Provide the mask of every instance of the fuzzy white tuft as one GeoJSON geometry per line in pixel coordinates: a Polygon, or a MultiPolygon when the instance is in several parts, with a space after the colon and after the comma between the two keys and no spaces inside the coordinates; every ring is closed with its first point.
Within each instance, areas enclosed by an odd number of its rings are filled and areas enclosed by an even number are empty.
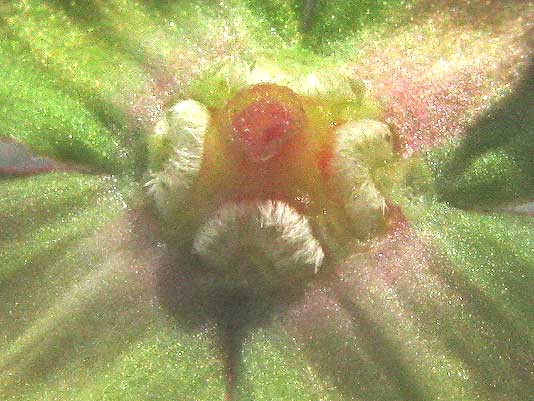
{"type": "Polygon", "coordinates": [[[358,121],[350,121],[338,128],[333,163],[334,169],[338,175],[349,187],[350,196],[348,196],[345,204],[348,213],[352,220],[361,224],[372,225],[381,220],[387,208],[385,198],[375,184],[373,173],[374,169],[383,167],[386,161],[390,160],[393,154],[390,130],[386,124],[372,120],[365,119],[358,121]]]}
{"type": "Polygon", "coordinates": [[[171,135],[176,149],[185,148],[194,150],[202,147],[203,139],[209,123],[209,112],[203,104],[194,100],[189,99],[180,102],[171,107],[165,115],[169,125],[168,135],[171,135]]]}
{"type": "Polygon", "coordinates": [[[204,263],[223,274],[226,279],[243,285],[264,288],[277,287],[296,277],[302,277],[310,273],[310,268],[316,274],[324,259],[324,253],[320,244],[314,237],[307,218],[282,201],[265,201],[263,202],[243,202],[223,207],[206,223],[200,228],[194,241],[193,252],[198,255],[204,263]]]}
{"type": "Polygon", "coordinates": [[[172,147],[169,160],[165,163],[160,171],[152,172],[150,180],[146,183],[147,191],[153,198],[159,210],[165,213],[170,202],[181,201],[190,189],[199,172],[202,163],[204,137],[208,127],[210,115],[206,107],[200,103],[193,100],[184,100],[171,107],[166,114],[156,125],[154,134],[165,138],[168,145],[172,147]]]}
{"type": "Polygon", "coordinates": [[[387,124],[378,121],[367,119],[363,119],[358,121],[350,121],[339,127],[336,131],[336,153],[346,160],[359,165],[373,166],[377,162],[382,162],[390,159],[393,154],[393,146],[391,140],[391,133],[387,124]]]}

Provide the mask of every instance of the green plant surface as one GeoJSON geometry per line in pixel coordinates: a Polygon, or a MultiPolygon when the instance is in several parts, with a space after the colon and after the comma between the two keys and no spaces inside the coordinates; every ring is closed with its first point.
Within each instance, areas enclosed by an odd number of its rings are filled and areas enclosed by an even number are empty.
{"type": "Polygon", "coordinates": [[[0,399],[16,401],[53,400],[224,400],[233,392],[233,400],[484,401],[525,401],[531,397],[534,317],[529,293],[533,280],[534,221],[531,215],[506,213],[510,207],[534,200],[532,75],[528,21],[534,11],[532,1],[449,2],[409,1],[191,1],[121,0],[101,1],[25,0],[0,3],[0,137],[19,142],[38,155],[49,156],[69,169],[31,176],[0,175],[0,399]],[[327,75],[334,70],[364,83],[374,116],[387,122],[394,131],[400,171],[407,171],[406,180],[388,191],[389,199],[402,210],[402,217],[387,235],[368,243],[364,252],[356,241],[328,280],[313,282],[303,296],[265,316],[252,318],[234,355],[226,355],[220,328],[208,321],[189,319],[163,305],[159,287],[168,249],[153,235],[156,223],[145,210],[144,192],[146,162],[144,135],[151,131],[165,108],[189,93],[197,93],[217,103],[221,93],[210,93],[198,83],[218,65],[252,65],[259,56],[297,74],[317,67],[327,75]],[[227,388],[228,360],[233,361],[233,390],[227,388]]]}
{"type": "Polygon", "coordinates": [[[532,80],[528,78],[532,73],[531,67],[523,80],[518,83],[512,95],[497,103],[492,110],[491,114],[483,117],[468,131],[466,137],[456,144],[435,151],[428,156],[429,163],[436,173],[440,196],[444,200],[463,208],[474,206],[481,208],[493,207],[508,203],[519,203],[534,197],[534,160],[532,156],[534,149],[532,140],[534,119],[533,104],[531,94],[534,88],[532,80]]]}
{"type": "Polygon", "coordinates": [[[531,304],[528,294],[534,261],[532,255],[534,222],[518,217],[467,213],[438,203],[428,203],[414,230],[385,239],[373,255],[354,255],[342,267],[339,279],[310,293],[306,300],[263,328],[253,332],[245,342],[240,385],[245,399],[318,399],[335,400],[360,399],[401,400],[472,400],[479,397],[490,400],[513,400],[528,399],[530,393],[529,352],[532,346],[533,330],[531,304]]]}

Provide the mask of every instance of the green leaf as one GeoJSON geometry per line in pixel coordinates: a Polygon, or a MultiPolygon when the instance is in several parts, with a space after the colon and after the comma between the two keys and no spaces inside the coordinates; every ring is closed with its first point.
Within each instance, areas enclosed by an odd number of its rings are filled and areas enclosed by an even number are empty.
{"type": "Polygon", "coordinates": [[[8,400],[222,400],[233,390],[235,400],[447,400],[524,401],[531,396],[534,317],[528,295],[532,282],[534,224],[532,217],[474,212],[531,200],[534,195],[532,85],[525,65],[529,47],[521,43],[533,5],[527,2],[476,1],[452,6],[418,1],[258,1],[254,0],[202,1],[99,1],[27,0],[0,4],[0,135],[20,142],[36,153],[95,174],[57,173],[15,178],[0,177],[0,398],[8,400]],[[226,350],[223,329],[195,315],[195,292],[176,284],[190,309],[182,314],[169,309],[160,293],[169,250],[153,233],[157,230],[143,201],[144,139],[166,107],[195,89],[195,84],[216,65],[254,61],[258,54],[297,73],[311,60],[328,76],[330,67],[342,70],[354,79],[366,81],[369,90],[381,101],[386,119],[402,141],[444,145],[398,165],[410,169],[406,182],[389,193],[406,218],[390,234],[371,243],[364,252],[357,243],[328,280],[314,283],[301,298],[253,317],[250,308],[243,311],[243,341],[226,350]]]}
{"type": "Polygon", "coordinates": [[[3,136],[14,138],[26,144],[36,152],[50,157],[92,166],[100,169],[112,171],[120,170],[124,164],[123,155],[125,151],[111,133],[81,101],[50,80],[43,80],[43,70],[23,61],[28,56],[27,52],[14,50],[6,46],[0,49],[1,71],[3,85],[0,90],[0,109],[2,113],[0,128],[3,136]]]}

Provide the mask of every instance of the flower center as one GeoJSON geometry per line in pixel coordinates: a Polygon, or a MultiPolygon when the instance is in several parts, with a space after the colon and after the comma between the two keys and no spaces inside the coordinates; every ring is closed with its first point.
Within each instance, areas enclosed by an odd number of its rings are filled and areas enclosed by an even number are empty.
{"type": "Polygon", "coordinates": [[[245,144],[251,154],[256,157],[269,157],[270,152],[266,151],[289,136],[296,130],[289,111],[281,103],[271,100],[260,100],[249,105],[241,112],[235,115],[232,122],[232,129],[234,137],[245,144]]]}
{"type": "Polygon", "coordinates": [[[287,88],[271,84],[261,84],[249,88],[243,91],[230,101],[227,106],[230,141],[235,143],[248,160],[254,162],[264,162],[282,153],[292,139],[303,129],[304,117],[301,105],[296,94],[287,88]]]}

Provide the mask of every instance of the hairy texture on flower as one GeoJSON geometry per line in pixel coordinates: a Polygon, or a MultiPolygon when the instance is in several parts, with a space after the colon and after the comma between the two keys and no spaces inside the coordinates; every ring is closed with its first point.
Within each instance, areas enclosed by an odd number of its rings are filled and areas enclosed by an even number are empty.
{"type": "Polygon", "coordinates": [[[256,54],[253,62],[238,60],[212,68],[192,84],[188,91],[188,96],[198,100],[211,107],[222,107],[228,98],[235,96],[238,92],[248,87],[260,84],[273,84],[289,88],[296,93],[303,96],[315,96],[324,100],[327,99],[331,106],[336,105],[336,112],[347,118],[354,113],[354,109],[368,103],[367,107],[371,108],[375,107],[370,100],[364,96],[366,89],[364,83],[349,76],[340,69],[330,65],[325,65],[313,56],[294,53],[286,50],[273,54],[256,54]]]}
{"type": "MultiPolygon", "coordinates": [[[[295,86],[301,93],[278,83],[255,83],[244,73],[236,73],[244,64],[222,66],[214,75],[199,79],[191,89],[194,100],[185,100],[172,107],[156,125],[153,135],[148,138],[150,167],[154,173],[147,186],[163,221],[169,227],[163,227],[164,236],[173,244],[178,237],[183,251],[199,257],[199,269],[207,268],[218,278],[214,280],[219,291],[233,293],[237,291],[260,293],[276,293],[296,283],[305,283],[314,276],[323,262],[323,245],[340,250],[349,238],[368,239],[383,232],[387,228],[386,203],[381,178],[395,162],[388,125],[357,115],[361,99],[355,95],[360,87],[337,75],[294,74],[284,65],[291,83],[308,81],[309,87],[295,86]],[[304,197],[310,200],[308,204],[299,203],[304,197]]],[[[249,69],[251,74],[264,64],[259,63],[249,69]]],[[[265,74],[266,80],[277,80],[276,75],[265,74]]]]}
{"type": "Polygon", "coordinates": [[[376,121],[366,119],[357,122],[351,121],[339,127],[336,133],[336,139],[334,155],[332,162],[333,170],[341,186],[346,188],[345,192],[350,195],[345,198],[345,208],[353,223],[363,228],[369,233],[375,232],[384,222],[384,215],[386,208],[386,199],[377,186],[376,174],[386,167],[389,162],[393,160],[393,147],[391,141],[391,134],[387,125],[376,121]]]}
{"type": "Polygon", "coordinates": [[[158,123],[152,136],[148,138],[149,144],[149,162],[153,170],[152,177],[147,183],[148,193],[152,196],[161,212],[165,213],[170,202],[179,202],[183,200],[198,174],[202,161],[204,136],[207,130],[209,122],[209,113],[205,106],[193,100],[185,100],[174,105],[158,123]]]}
{"type": "Polygon", "coordinates": [[[388,126],[381,122],[368,119],[364,119],[359,121],[350,121],[338,128],[336,132],[336,152],[344,159],[351,159],[354,166],[369,166],[370,168],[377,167],[392,159],[393,154],[392,137],[388,126]]]}
{"type": "Polygon", "coordinates": [[[268,290],[286,286],[290,282],[297,281],[318,272],[324,258],[324,253],[320,244],[314,237],[308,219],[282,201],[266,201],[264,202],[243,202],[226,206],[217,211],[199,230],[193,243],[193,253],[199,256],[203,263],[222,274],[223,279],[231,282],[237,287],[253,288],[259,290],[268,290]]]}
{"type": "Polygon", "coordinates": [[[309,96],[326,95],[328,94],[340,97],[350,98],[357,94],[359,87],[357,81],[350,78],[336,71],[331,71],[327,74],[323,71],[319,69],[314,69],[297,75],[288,65],[270,63],[264,61],[257,64],[248,71],[247,78],[248,84],[268,83],[268,82],[286,86],[299,94],[309,96]]]}

